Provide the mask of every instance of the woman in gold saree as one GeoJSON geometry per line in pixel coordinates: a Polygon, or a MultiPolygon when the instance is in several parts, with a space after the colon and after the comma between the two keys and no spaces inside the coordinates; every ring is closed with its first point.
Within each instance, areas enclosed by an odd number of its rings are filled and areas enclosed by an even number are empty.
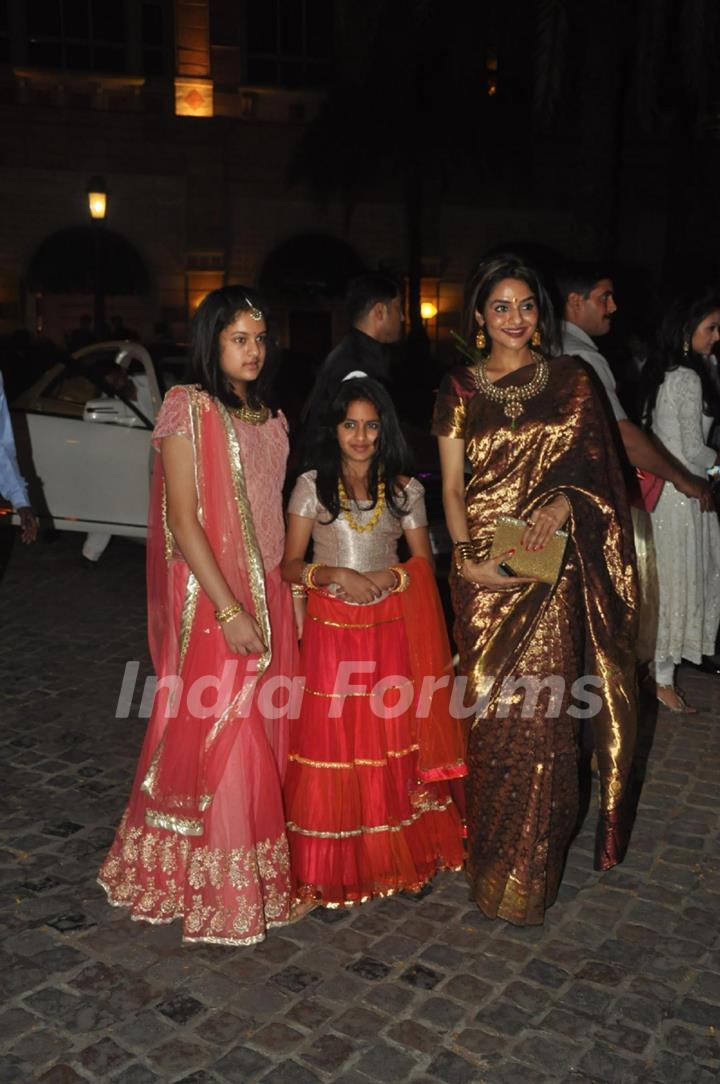
{"type": "Polygon", "coordinates": [[[595,867],[605,870],[622,860],[628,843],[631,798],[629,783],[635,731],[635,681],[633,651],[636,604],[636,580],[632,535],[623,480],[600,397],[582,361],[567,357],[547,359],[554,333],[550,302],[537,274],[512,255],[481,263],[470,291],[469,323],[476,333],[475,362],[448,373],[438,394],[432,431],[439,437],[445,511],[456,557],[451,582],[461,674],[467,678],[466,705],[473,705],[468,745],[468,875],[474,899],[485,915],[519,924],[539,924],[556,896],[568,847],[578,819],[578,745],[580,718],[591,716],[600,775],[600,802],[595,867]],[[570,534],[555,585],[511,574],[514,550],[489,559],[496,522],[503,516],[525,521],[519,546],[538,555],[559,528],[570,534]],[[465,462],[472,473],[466,485],[465,462]]]}

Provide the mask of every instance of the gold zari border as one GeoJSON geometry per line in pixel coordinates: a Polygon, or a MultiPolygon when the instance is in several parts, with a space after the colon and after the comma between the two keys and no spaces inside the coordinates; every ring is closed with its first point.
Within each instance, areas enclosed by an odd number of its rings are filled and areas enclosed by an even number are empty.
{"type": "Polygon", "coordinates": [[[403,750],[388,750],[384,759],[371,759],[357,758],[348,762],[329,762],[312,760],[293,753],[288,756],[288,760],[304,765],[318,768],[339,769],[352,769],[358,766],[387,767],[388,758],[401,758],[419,750],[417,743],[403,750]]]}
{"type": "Polygon", "coordinates": [[[383,689],[382,694],[375,694],[373,690],[366,692],[354,692],[338,693],[312,689],[305,686],[303,691],[311,695],[327,698],[354,697],[368,697],[376,695],[380,698],[384,697],[385,693],[391,691],[404,688],[409,685],[411,686],[415,684],[411,678],[407,681],[400,685],[387,686],[383,689]]]}
{"type": "Polygon", "coordinates": [[[306,619],[326,626],[347,629],[369,629],[381,625],[400,621],[404,620],[400,616],[369,623],[345,623],[332,621],[323,619],[311,614],[307,614],[306,619]]]}
{"type": "Polygon", "coordinates": [[[201,820],[158,811],[147,808],[145,815],[145,820],[149,827],[161,828],[171,831],[183,836],[199,836],[203,834],[203,824],[201,820]]]}
{"type": "Polygon", "coordinates": [[[401,820],[397,825],[361,826],[359,828],[340,832],[318,831],[302,828],[291,821],[286,822],[287,830],[308,837],[328,839],[342,839],[360,836],[366,834],[374,834],[384,832],[398,832],[410,826],[428,812],[443,812],[453,803],[451,798],[418,811],[409,818],[401,820]]]}

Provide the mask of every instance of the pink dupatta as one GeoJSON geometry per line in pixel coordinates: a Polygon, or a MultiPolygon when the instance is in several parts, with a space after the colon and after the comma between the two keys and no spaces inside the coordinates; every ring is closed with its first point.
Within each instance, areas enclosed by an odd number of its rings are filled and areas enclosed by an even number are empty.
{"type": "MultiPolygon", "coordinates": [[[[194,454],[199,518],[220,568],[236,598],[258,621],[267,651],[261,656],[241,656],[230,650],[214,616],[214,606],[176,549],[167,526],[164,474],[159,456],[156,462],[151,486],[147,574],[150,652],[158,679],[169,679],[167,691],[160,680],[153,714],[160,713],[159,737],[141,787],[147,798],[146,823],[191,837],[204,834],[204,814],[210,808],[239,726],[255,707],[256,688],[272,659],[272,642],[262,558],[255,534],[238,440],[228,410],[204,391],[186,386],[172,393],[188,395],[194,454]],[[217,711],[207,703],[216,698],[217,711]]],[[[279,747],[278,722],[263,720],[272,746],[279,747]]]]}

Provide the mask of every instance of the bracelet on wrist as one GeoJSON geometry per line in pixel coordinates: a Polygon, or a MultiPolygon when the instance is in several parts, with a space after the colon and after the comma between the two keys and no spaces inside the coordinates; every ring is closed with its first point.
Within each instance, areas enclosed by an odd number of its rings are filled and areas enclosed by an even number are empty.
{"type": "Polygon", "coordinates": [[[307,588],[302,584],[294,584],[294,583],[290,585],[291,589],[291,593],[293,598],[302,599],[306,598],[307,594],[307,588]]]}
{"type": "Polygon", "coordinates": [[[453,549],[454,560],[456,571],[460,572],[465,561],[473,561],[477,560],[474,543],[470,541],[459,541],[454,544],[453,549]]]}
{"type": "Polygon", "coordinates": [[[400,566],[390,566],[389,570],[393,573],[396,579],[395,586],[391,589],[391,593],[403,593],[408,587],[410,583],[410,576],[406,569],[400,566]]]}
{"type": "Polygon", "coordinates": [[[316,583],[314,577],[317,571],[320,567],[324,567],[317,563],[310,563],[304,565],[301,576],[302,584],[307,590],[319,590],[321,586],[316,583]]]}
{"type": "Polygon", "coordinates": [[[219,624],[223,624],[227,623],[239,614],[245,610],[242,604],[236,601],[236,602],[232,604],[224,609],[215,611],[215,617],[219,624]]]}

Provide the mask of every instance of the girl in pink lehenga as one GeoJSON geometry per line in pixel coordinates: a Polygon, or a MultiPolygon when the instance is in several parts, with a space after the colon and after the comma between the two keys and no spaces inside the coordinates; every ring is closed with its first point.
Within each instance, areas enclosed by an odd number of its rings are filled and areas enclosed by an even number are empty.
{"type": "Polygon", "coordinates": [[[194,322],[193,363],[197,386],[180,386],[170,390],[159,413],[153,439],[158,452],[152,484],[148,539],[149,649],[160,682],[130,801],[98,879],[112,904],[129,908],[132,918],[158,923],[182,917],[184,940],[246,945],[262,939],[267,928],[289,921],[289,865],[281,792],[287,754],[287,717],[274,708],[272,691],[296,670],[296,632],[290,591],[279,575],[284,536],[281,498],[288,448],[285,420],[262,402],[269,379],[266,316],[261,302],[252,290],[236,286],[211,292],[200,305],[194,322]]]}

